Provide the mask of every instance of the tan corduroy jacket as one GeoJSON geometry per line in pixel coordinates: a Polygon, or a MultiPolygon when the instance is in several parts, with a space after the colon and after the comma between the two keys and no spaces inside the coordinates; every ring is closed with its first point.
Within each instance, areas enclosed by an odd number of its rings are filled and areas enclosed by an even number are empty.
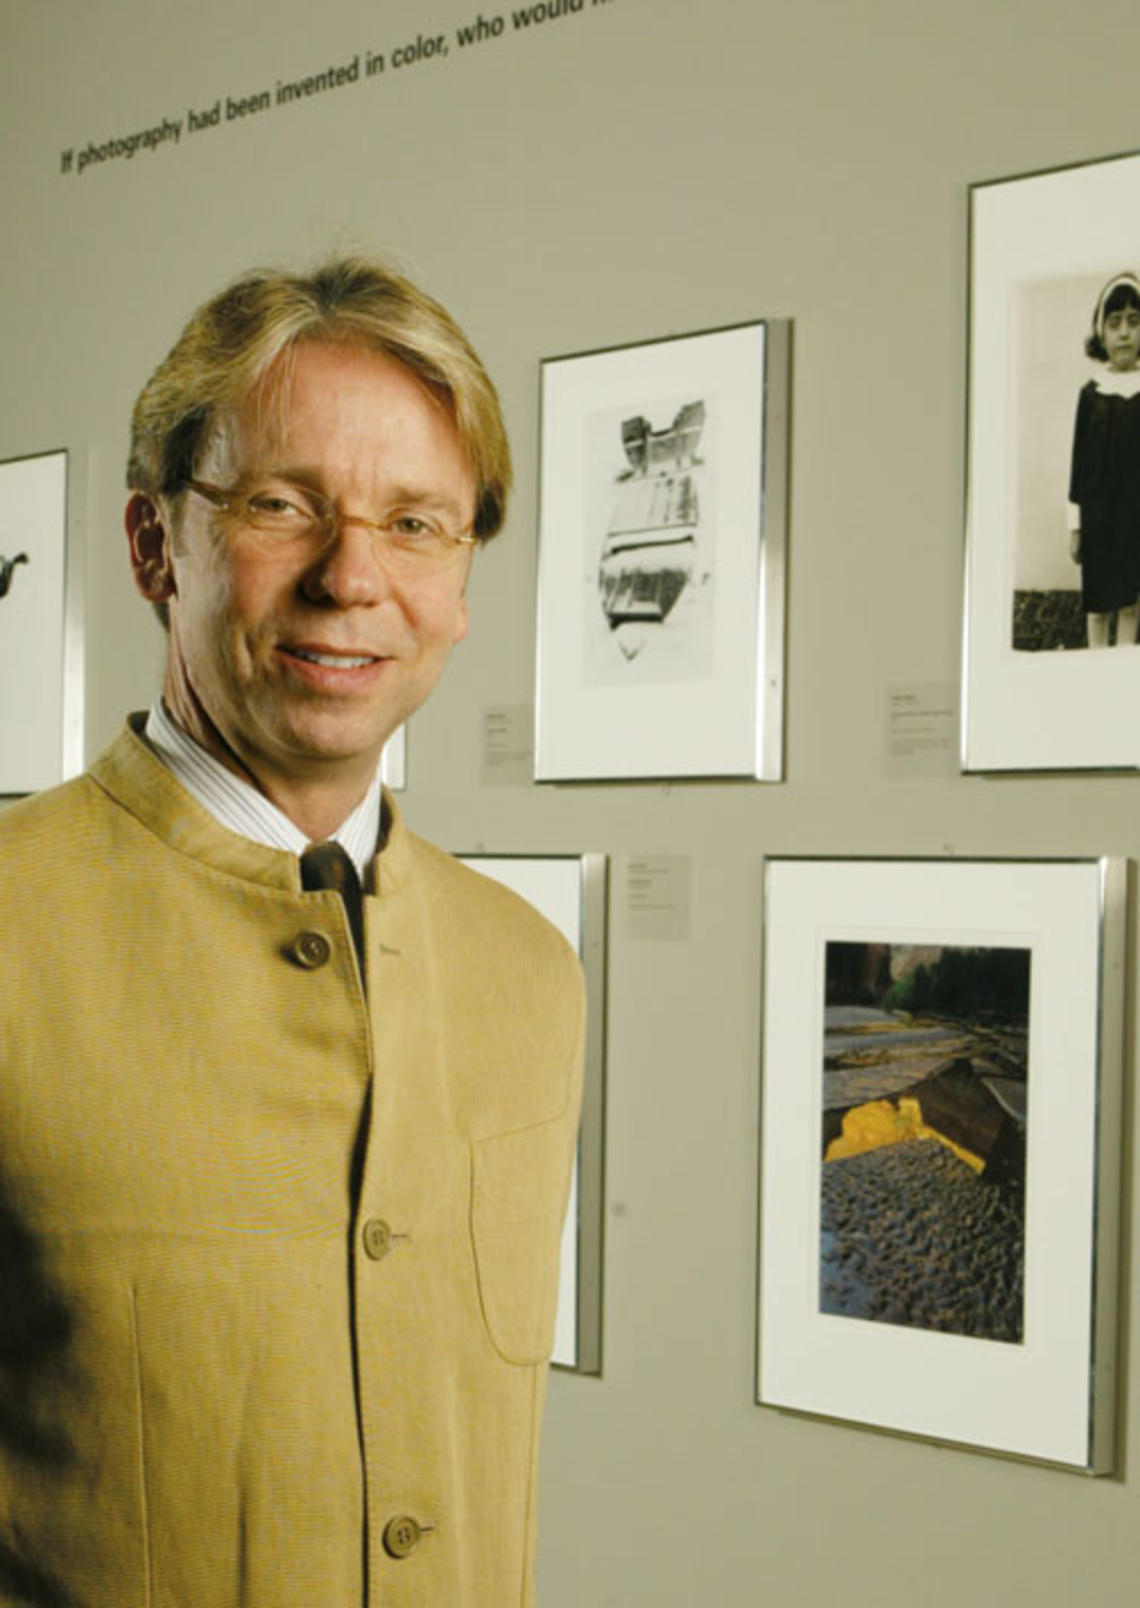
{"type": "Polygon", "coordinates": [[[302,894],[296,860],[219,828],[128,728],[84,777],[0,815],[0,1603],[76,1608],[507,1608],[532,1603],[536,1445],[556,1300],[560,1228],[573,1154],[580,1080],[582,995],[576,959],[561,937],[520,900],[410,834],[395,813],[366,908],[369,1003],[365,1002],[342,904],[334,893],[302,894]]]}

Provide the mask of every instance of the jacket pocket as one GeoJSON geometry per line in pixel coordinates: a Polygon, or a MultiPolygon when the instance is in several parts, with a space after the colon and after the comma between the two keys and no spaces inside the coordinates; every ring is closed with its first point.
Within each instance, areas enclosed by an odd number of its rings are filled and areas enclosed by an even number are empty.
{"type": "Polygon", "coordinates": [[[533,1365],[548,1360],[552,1349],[559,1283],[561,1236],[573,1150],[573,1128],[563,1117],[536,1126],[476,1141],[472,1145],[471,1228],[480,1300],[484,1320],[493,1345],[508,1362],[533,1365]]]}

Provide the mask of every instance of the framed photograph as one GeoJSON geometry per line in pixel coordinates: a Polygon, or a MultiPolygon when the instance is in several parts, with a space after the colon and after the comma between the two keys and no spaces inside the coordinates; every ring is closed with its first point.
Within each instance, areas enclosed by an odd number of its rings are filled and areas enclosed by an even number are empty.
{"type": "Polygon", "coordinates": [[[760,1403],[1100,1474],[1113,1468],[1126,864],[1121,860],[1015,861],[772,859],[766,866],[763,1086],[757,1394],[760,1403]]]}
{"type": "Polygon", "coordinates": [[[74,665],[77,660],[68,606],[67,498],[68,456],[64,450],[0,462],[0,795],[26,794],[58,783],[81,763],[81,709],[74,706],[74,665]]]}
{"type": "Polygon", "coordinates": [[[776,781],[781,777],[785,518],[790,325],[785,321],[762,322],[542,362],[536,779],[541,781],[732,776],[776,781]]]}
{"type": "Polygon", "coordinates": [[[383,784],[393,791],[402,790],[406,788],[406,764],[407,730],[406,724],[402,724],[390,736],[381,753],[381,777],[383,784]]]}
{"type": "Polygon", "coordinates": [[[1140,698],[1140,293],[1140,233],[1134,220],[1140,200],[1140,154],[980,185],[971,190],[967,558],[963,709],[963,767],[977,771],[1136,768],[1140,763],[1140,729],[1120,715],[1140,698]]]}
{"type": "Polygon", "coordinates": [[[606,930],[607,860],[603,854],[533,856],[459,855],[465,864],[511,888],[549,919],[576,949],[584,969],[587,993],[587,1030],[584,1089],[577,1158],[562,1241],[561,1276],[552,1362],[555,1366],[585,1374],[600,1375],[602,1366],[602,1284],[603,1262],[606,930]]]}

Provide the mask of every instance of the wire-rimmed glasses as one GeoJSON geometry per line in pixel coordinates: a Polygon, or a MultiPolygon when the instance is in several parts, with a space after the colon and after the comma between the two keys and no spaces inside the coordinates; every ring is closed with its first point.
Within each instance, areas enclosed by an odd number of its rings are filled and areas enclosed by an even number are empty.
{"type": "Polygon", "coordinates": [[[386,563],[410,573],[427,573],[444,569],[465,549],[478,545],[478,538],[470,532],[455,532],[431,512],[400,507],[380,519],[341,511],[331,500],[314,490],[283,481],[259,485],[250,490],[229,490],[189,477],[183,483],[231,518],[278,541],[323,547],[331,543],[344,523],[367,528],[379,537],[379,549],[386,563]]]}

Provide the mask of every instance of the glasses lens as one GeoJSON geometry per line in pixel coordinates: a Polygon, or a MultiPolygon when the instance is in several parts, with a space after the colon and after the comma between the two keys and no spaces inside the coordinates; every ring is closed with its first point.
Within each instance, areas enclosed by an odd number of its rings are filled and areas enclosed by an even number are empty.
{"type": "Polygon", "coordinates": [[[384,525],[377,533],[380,538],[380,550],[386,562],[410,570],[435,570],[445,567],[455,560],[464,545],[462,538],[430,522],[415,518],[403,518],[384,525]]]}
{"type": "Polygon", "coordinates": [[[259,491],[249,495],[241,505],[243,517],[249,525],[258,530],[287,537],[310,535],[327,523],[327,514],[297,492],[259,491]]]}

